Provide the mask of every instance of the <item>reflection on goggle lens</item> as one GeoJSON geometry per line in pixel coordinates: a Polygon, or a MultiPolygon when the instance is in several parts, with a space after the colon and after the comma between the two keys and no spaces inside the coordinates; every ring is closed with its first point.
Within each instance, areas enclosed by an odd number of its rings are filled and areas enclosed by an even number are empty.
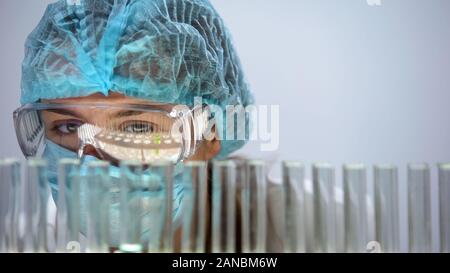
{"type": "Polygon", "coordinates": [[[82,156],[87,146],[93,148],[97,157],[113,162],[127,160],[139,161],[143,163],[150,163],[156,161],[165,161],[176,162],[186,158],[194,153],[203,133],[202,131],[206,126],[208,115],[207,111],[201,111],[201,115],[195,115],[193,110],[178,111],[175,107],[166,106],[157,108],[153,107],[132,106],[120,107],[98,107],[78,105],[74,106],[69,105],[65,107],[41,104],[23,106],[14,113],[16,131],[22,150],[27,157],[38,156],[45,139],[82,156]]]}

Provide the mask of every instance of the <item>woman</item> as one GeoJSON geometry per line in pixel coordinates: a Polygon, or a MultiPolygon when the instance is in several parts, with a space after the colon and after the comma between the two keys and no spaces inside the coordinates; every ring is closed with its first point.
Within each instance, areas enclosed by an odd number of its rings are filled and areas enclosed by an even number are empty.
{"type": "MultiPolygon", "coordinates": [[[[110,161],[114,170],[122,160],[135,159],[148,163],[156,159],[170,159],[174,164],[176,177],[182,173],[178,167],[180,161],[200,160],[205,161],[224,158],[244,145],[245,140],[223,140],[227,130],[225,122],[216,122],[211,130],[216,136],[206,139],[197,137],[194,141],[173,135],[170,131],[177,122],[182,124],[180,132],[185,136],[202,135],[205,124],[205,115],[198,119],[193,116],[194,97],[201,97],[202,103],[218,105],[224,112],[227,105],[247,106],[254,101],[244,77],[239,59],[232,44],[230,35],[221,18],[207,0],[61,0],[49,6],[38,26],[29,36],[26,43],[26,54],[23,66],[21,102],[23,107],[15,113],[16,129],[21,147],[26,156],[42,156],[49,161],[49,178],[53,197],[57,202],[59,189],[56,179],[58,160],[62,158],[81,158],[82,168],[92,162],[104,160],[110,161]],[[174,105],[188,106],[187,115],[180,117],[174,114],[174,105]],[[145,140],[140,137],[146,134],[150,137],[145,140]]],[[[183,191],[175,182],[174,213],[176,219],[183,191]]]]}

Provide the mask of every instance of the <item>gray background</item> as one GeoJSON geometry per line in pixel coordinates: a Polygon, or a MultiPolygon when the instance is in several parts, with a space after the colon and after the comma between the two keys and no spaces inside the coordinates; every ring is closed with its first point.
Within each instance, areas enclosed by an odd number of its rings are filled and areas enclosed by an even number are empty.
{"type": "MultiPolygon", "coordinates": [[[[450,76],[450,0],[381,0],[382,6],[369,6],[365,0],[212,0],[231,30],[258,104],[279,104],[281,110],[280,133],[280,148],[274,153],[259,152],[259,143],[251,143],[241,152],[256,157],[276,159],[298,159],[306,162],[327,161],[339,166],[345,162],[363,162],[369,165],[378,162],[394,163],[400,166],[401,191],[400,206],[405,213],[405,165],[409,162],[427,162],[431,164],[450,160],[450,76]]],[[[20,63],[23,57],[23,44],[26,36],[38,22],[49,0],[0,0],[0,32],[2,36],[0,47],[0,76],[2,87],[0,94],[0,132],[1,136],[0,157],[10,156],[21,157],[13,131],[12,112],[18,105],[20,85],[20,63]]],[[[436,170],[432,169],[432,190],[436,194],[436,170]]],[[[437,219],[436,198],[433,198],[433,220],[437,219]]],[[[434,246],[436,250],[437,227],[434,221],[434,246]]],[[[406,233],[402,233],[402,249],[406,247],[406,233]]],[[[404,212],[401,218],[402,229],[407,226],[404,212]]],[[[342,174],[338,168],[338,178],[342,174]]]]}

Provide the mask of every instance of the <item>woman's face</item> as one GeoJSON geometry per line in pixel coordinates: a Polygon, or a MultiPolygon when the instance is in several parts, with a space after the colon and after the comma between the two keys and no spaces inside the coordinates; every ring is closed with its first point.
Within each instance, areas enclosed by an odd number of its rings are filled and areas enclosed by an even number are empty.
{"type": "MultiPolygon", "coordinates": [[[[91,124],[103,128],[113,128],[124,133],[137,134],[149,134],[153,133],[170,134],[172,128],[175,123],[165,113],[170,112],[173,106],[168,104],[158,104],[157,107],[162,112],[152,112],[136,111],[111,107],[111,109],[85,108],[75,108],[59,109],[42,111],[41,115],[45,126],[45,132],[46,138],[59,145],[71,151],[77,152],[80,146],[80,142],[78,132],[78,128],[85,124],[91,124]]],[[[147,104],[152,103],[147,100],[142,100],[130,97],[117,93],[112,93],[108,96],[98,93],[86,97],[45,100],[41,101],[45,103],[70,104],[89,104],[100,103],[113,106],[123,104],[147,104]]],[[[204,141],[196,152],[189,160],[209,160],[216,156],[220,150],[220,142],[216,140],[208,142],[204,141]]],[[[97,154],[86,151],[94,156],[97,154]]]]}

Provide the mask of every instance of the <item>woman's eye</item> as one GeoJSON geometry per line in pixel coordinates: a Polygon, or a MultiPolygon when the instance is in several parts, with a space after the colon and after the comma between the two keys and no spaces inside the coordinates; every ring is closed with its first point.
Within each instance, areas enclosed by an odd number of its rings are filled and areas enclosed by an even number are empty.
{"type": "Polygon", "coordinates": [[[123,131],[127,133],[133,133],[138,134],[147,133],[151,133],[155,131],[154,125],[150,123],[142,121],[137,121],[133,122],[129,122],[121,126],[122,131],[123,131]]]}
{"type": "Polygon", "coordinates": [[[67,122],[69,123],[63,123],[56,126],[56,131],[57,129],[59,133],[64,134],[69,134],[76,133],[78,129],[81,125],[81,123],[71,122],[67,122]]]}

